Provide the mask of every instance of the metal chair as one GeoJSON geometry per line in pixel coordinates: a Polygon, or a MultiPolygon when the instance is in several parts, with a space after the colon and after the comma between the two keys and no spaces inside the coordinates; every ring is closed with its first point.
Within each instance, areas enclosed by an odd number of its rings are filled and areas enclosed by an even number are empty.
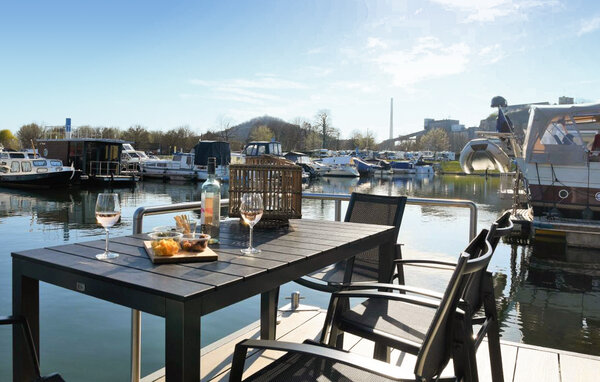
{"type": "MultiPolygon", "coordinates": [[[[379,271],[381,264],[379,264],[379,253],[378,248],[374,248],[349,259],[324,268],[296,281],[298,283],[309,288],[331,293],[340,289],[341,285],[352,282],[378,281],[379,271]]],[[[352,193],[344,221],[351,222],[395,226],[395,237],[397,237],[402,220],[407,198],[406,196],[386,196],[357,193],[352,193]]],[[[401,258],[400,244],[395,244],[393,259],[401,258]]],[[[386,266],[392,267],[393,263],[386,266]]]]}
{"type": "Polygon", "coordinates": [[[25,336],[29,353],[30,359],[34,366],[36,376],[33,380],[33,382],[64,382],[64,379],[59,374],[55,373],[45,376],[41,376],[38,358],[34,345],[33,338],[30,327],[27,321],[24,317],[8,316],[0,316],[0,325],[20,325],[22,329],[22,334],[25,336]]]}
{"type": "Polygon", "coordinates": [[[367,290],[341,291],[333,293],[326,320],[323,336],[328,337],[338,317],[337,306],[340,300],[352,297],[365,298],[370,302],[381,304],[398,304],[404,306],[395,317],[398,328],[402,328],[403,322],[424,321],[421,310],[427,310],[429,319],[417,341],[407,340],[404,345],[417,356],[413,374],[382,361],[370,359],[322,345],[298,344],[275,341],[247,340],[237,344],[234,354],[230,378],[234,382],[241,381],[248,348],[281,350],[288,353],[244,380],[246,381],[299,381],[323,379],[339,381],[476,381],[477,377],[470,364],[474,358],[474,353],[470,354],[470,349],[462,343],[466,330],[463,312],[457,307],[468,277],[483,272],[492,254],[491,245],[485,240],[486,230],[482,232],[460,256],[445,292],[441,300],[410,296],[405,294],[367,290]],[[439,378],[452,354],[455,376],[446,378],[439,378]],[[481,256],[472,258],[476,253],[481,256]]]}
{"type": "MultiPolygon", "coordinates": [[[[487,334],[488,342],[493,381],[503,381],[503,376],[499,336],[499,330],[493,285],[492,273],[486,271],[490,259],[481,272],[472,274],[465,278],[465,286],[460,297],[459,306],[464,313],[464,321],[469,329],[465,341],[477,349],[487,334]],[[473,334],[474,325],[481,325],[475,338],[473,334]],[[477,314],[483,308],[483,314],[477,314]]],[[[402,331],[396,332],[393,325],[399,306],[372,303],[367,307],[368,301],[339,316],[338,327],[333,329],[335,337],[329,342],[341,348],[343,344],[343,332],[346,331],[369,339],[376,340],[374,358],[386,361],[389,360],[389,347],[398,348],[408,335],[402,331]],[[376,335],[376,332],[391,333],[391,338],[385,339],[386,334],[376,335]]],[[[345,290],[362,289],[375,289],[415,294],[427,298],[441,299],[444,295],[430,290],[403,285],[376,283],[355,283],[343,286],[345,290]]],[[[486,235],[486,239],[490,244],[493,254],[501,237],[507,235],[512,229],[512,224],[510,220],[510,213],[504,213],[492,226],[486,235]]],[[[419,260],[396,260],[397,264],[408,265],[417,264],[421,266],[433,266],[437,269],[454,270],[456,263],[418,259],[419,260]]],[[[403,272],[393,276],[392,280],[397,279],[403,283],[403,272]]],[[[424,322],[414,322],[411,328],[415,325],[427,325],[427,320],[424,312],[424,322]]],[[[472,254],[472,260],[481,255],[476,252],[472,254]]],[[[343,307],[337,309],[343,309],[350,304],[345,300],[343,307]]]]}

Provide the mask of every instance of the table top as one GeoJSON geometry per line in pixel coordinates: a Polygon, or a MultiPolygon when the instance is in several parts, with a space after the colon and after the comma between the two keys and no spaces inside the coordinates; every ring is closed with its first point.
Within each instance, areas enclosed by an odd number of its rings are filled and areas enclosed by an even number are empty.
{"type": "Polygon", "coordinates": [[[241,225],[236,218],[221,223],[220,244],[210,246],[219,256],[218,261],[199,263],[153,264],[148,257],[143,246],[143,241],[148,239],[145,234],[110,238],[110,251],[121,254],[116,259],[98,260],[94,256],[104,250],[104,239],[16,252],[12,253],[13,259],[23,263],[52,268],[62,272],[66,272],[171,299],[183,301],[215,295],[203,308],[204,314],[231,303],[227,299],[238,299],[261,292],[264,288],[274,287],[388,241],[393,240],[393,227],[387,226],[305,219],[291,220],[288,228],[256,230],[254,234],[255,246],[263,251],[253,255],[242,255],[239,249],[247,247],[248,227],[241,225]]]}

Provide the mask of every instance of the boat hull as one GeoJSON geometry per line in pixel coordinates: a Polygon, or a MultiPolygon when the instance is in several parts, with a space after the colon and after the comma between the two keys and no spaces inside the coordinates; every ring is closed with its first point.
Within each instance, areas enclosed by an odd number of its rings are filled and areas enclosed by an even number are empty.
{"type": "Polygon", "coordinates": [[[39,188],[62,187],[67,187],[71,182],[74,179],[75,173],[74,171],[62,171],[58,172],[51,172],[39,174],[4,175],[0,175],[0,187],[23,188],[39,188]]]}

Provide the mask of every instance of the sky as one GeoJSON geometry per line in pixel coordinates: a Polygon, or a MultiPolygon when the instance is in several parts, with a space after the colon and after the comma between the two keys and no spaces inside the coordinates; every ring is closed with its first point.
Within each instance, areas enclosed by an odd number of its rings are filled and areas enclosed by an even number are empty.
{"type": "Polygon", "coordinates": [[[15,132],[24,124],[63,125],[66,117],[71,117],[73,126],[89,125],[126,128],[138,124],[155,131],[187,125],[198,134],[267,114],[293,123],[301,118],[312,122],[319,110],[329,110],[333,126],[348,138],[353,131],[372,132],[378,141],[389,138],[390,98],[394,98],[394,136],[423,129],[423,118],[457,119],[469,128],[494,111],[490,106],[491,97],[502,94],[510,104],[548,101],[555,104],[561,95],[572,96],[578,102],[600,102],[600,0],[468,0],[372,1],[368,0],[140,1],[25,1],[0,1],[0,129],[8,128],[15,132]]]}

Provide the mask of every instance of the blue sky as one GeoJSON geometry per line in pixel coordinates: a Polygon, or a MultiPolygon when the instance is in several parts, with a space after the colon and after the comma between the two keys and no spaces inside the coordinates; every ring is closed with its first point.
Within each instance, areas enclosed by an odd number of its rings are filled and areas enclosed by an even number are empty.
{"type": "Polygon", "coordinates": [[[454,118],[471,127],[493,111],[488,105],[492,96],[503,95],[510,104],[544,101],[556,102],[560,95],[574,96],[578,102],[600,102],[600,1],[534,0],[329,1],[325,0],[233,1],[50,1],[0,2],[0,127],[16,131],[23,124],[34,122],[50,125],[64,124],[65,117],[72,117],[73,125],[116,126],[123,128],[136,124],[163,131],[186,124],[199,133],[220,127],[223,122],[239,123],[266,114],[292,121],[300,117],[311,121],[318,110],[330,109],[333,124],[347,137],[354,130],[372,130],[379,141],[388,137],[390,97],[394,97],[394,134],[408,133],[422,128],[424,118],[454,118]]]}

